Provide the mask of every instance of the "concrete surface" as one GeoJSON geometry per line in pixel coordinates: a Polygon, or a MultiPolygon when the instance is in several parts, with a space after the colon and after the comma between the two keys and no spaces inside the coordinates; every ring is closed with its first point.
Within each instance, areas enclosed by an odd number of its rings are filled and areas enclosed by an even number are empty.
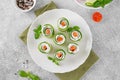
{"type": "MultiPolygon", "coordinates": [[[[91,31],[93,35],[93,48],[96,53],[100,58],[100,60],[83,76],[81,80],[120,80],[120,0],[114,0],[113,3],[104,9],[98,10],[90,10],[80,7],[72,0],[53,0],[58,6],[60,8],[64,8],[69,9],[78,13],[79,14],[86,20],[90,27],[91,31]],[[103,14],[103,18],[102,22],[98,23],[93,22],[91,18],[91,16],[94,11],[99,11],[103,14]]],[[[44,70],[39,67],[32,61],[30,56],[28,53],[26,45],[19,39],[19,35],[26,27],[28,25],[32,22],[35,18],[33,11],[38,8],[50,2],[50,0],[37,0],[37,4],[35,8],[35,9],[28,13],[23,13],[17,10],[14,6],[14,0],[0,0],[0,80],[27,80],[14,75],[17,71],[17,70],[22,69],[29,70],[38,75],[41,76],[42,80],[59,80],[55,75],[44,70]],[[28,65],[23,65],[26,60],[29,60],[28,65]]]]}

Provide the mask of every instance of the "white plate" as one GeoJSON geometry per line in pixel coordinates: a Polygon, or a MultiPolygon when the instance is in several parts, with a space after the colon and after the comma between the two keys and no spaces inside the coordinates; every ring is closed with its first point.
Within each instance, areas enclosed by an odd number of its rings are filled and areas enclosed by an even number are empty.
{"type": "MultiPolygon", "coordinates": [[[[92,45],[92,37],[91,32],[88,25],[82,17],[75,13],[69,10],[63,9],[53,9],[55,10],[51,10],[46,12],[38,17],[37,18],[32,24],[29,30],[27,40],[28,43],[27,44],[28,49],[30,54],[32,58],[35,62],[37,64],[42,68],[50,72],[57,73],[62,73],[69,72],[76,69],[77,68],[82,64],[84,63],[88,56],[89,56],[92,45]],[[50,39],[43,36],[43,35],[37,40],[34,39],[34,34],[33,29],[35,29],[39,24],[44,25],[44,24],[48,24],[48,23],[53,25],[56,32],[58,32],[57,25],[57,20],[62,17],[66,17],[69,21],[71,26],[77,25],[80,26],[81,29],[80,29],[83,35],[83,36],[82,40],[78,43],[79,45],[79,49],[80,47],[79,53],[75,54],[77,55],[72,55],[66,52],[67,53],[66,58],[62,61],[60,62],[60,66],[55,65],[55,64],[48,60],[47,56],[46,54],[42,54],[42,53],[38,51],[38,44],[43,41],[47,41],[55,47],[53,49],[59,48],[58,47],[54,42],[53,43],[53,39],[50,39]]],[[[59,47],[60,48],[65,49],[65,51],[67,46],[65,46],[61,47],[63,46],[59,47]]],[[[52,56],[54,51],[54,50],[53,51],[53,52],[49,54],[52,56]]]]}

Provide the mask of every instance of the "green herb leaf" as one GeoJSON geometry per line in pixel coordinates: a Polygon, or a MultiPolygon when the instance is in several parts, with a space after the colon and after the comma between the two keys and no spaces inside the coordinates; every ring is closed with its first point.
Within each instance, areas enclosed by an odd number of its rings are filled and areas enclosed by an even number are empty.
{"type": "Polygon", "coordinates": [[[113,1],[111,0],[103,0],[105,4],[107,4],[113,1]]]}
{"type": "Polygon", "coordinates": [[[34,33],[35,39],[38,39],[40,35],[39,33],[34,33]]]}
{"type": "Polygon", "coordinates": [[[40,24],[36,29],[32,30],[34,31],[34,35],[35,39],[38,39],[40,36],[42,32],[42,30],[41,32],[42,26],[40,24]]]}
{"type": "Polygon", "coordinates": [[[40,78],[36,75],[29,72],[28,75],[28,77],[32,80],[40,80],[40,78]]]}
{"type": "Polygon", "coordinates": [[[41,24],[40,26],[39,24],[37,29],[40,30],[42,29],[41,24]]]}
{"type": "Polygon", "coordinates": [[[36,77],[32,80],[42,80],[37,76],[34,76],[36,77]]]}
{"type": "Polygon", "coordinates": [[[67,31],[68,32],[70,32],[74,30],[79,30],[81,28],[78,26],[72,26],[74,27],[69,27],[67,31]]]}
{"type": "Polygon", "coordinates": [[[106,6],[105,5],[110,3],[111,2],[113,1],[111,0],[103,0],[103,2],[102,7],[106,6]]]}
{"type": "Polygon", "coordinates": [[[56,60],[53,62],[57,65],[59,65],[59,62],[56,60]]]}
{"type": "Polygon", "coordinates": [[[73,29],[75,30],[79,30],[81,28],[78,26],[74,26],[73,29]]]}
{"type": "Polygon", "coordinates": [[[36,75],[29,72],[26,72],[22,70],[19,70],[18,73],[21,77],[30,78],[32,80],[40,80],[40,78],[36,75]]]}
{"type": "Polygon", "coordinates": [[[48,57],[49,60],[53,60],[53,58],[49,56],[48,57]]]}
{"type": "Polygon", "coordinates": [[[56,59],[49,56],[48,57],[49,61],[50,60],[57,65],[59,65],[59,63],[56,59]]]}
{"type": "Polygon", "coordinates": [[[25,71],[21,70],[19,70],[18,73],[21,77],[28,77],[28,75],[25,71]]]}
{"type": "Polygon", "coordinates": [[[71,32],[73,29],[74,28],[70,27],[67,29],[67,32],[71,32]]]}
{"type": "Polygon", "coordinates": [[[96,1],[95,3],[94,1],[93,7],[98,8],[96,7],[100,7],[102,2],[98,1],[96,1]]]}

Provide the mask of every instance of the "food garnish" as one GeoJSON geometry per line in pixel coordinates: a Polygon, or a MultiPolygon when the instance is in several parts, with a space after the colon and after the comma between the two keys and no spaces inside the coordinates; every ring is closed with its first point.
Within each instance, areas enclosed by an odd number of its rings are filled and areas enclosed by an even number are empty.
{"type": "Polygon", "coordinates": [[[38,76],[30,72],[27,72],[23,70],[19,70],[18,73],[20,77],[29,78],[27,79],[34,80],[41,80],[38,76]]]}
{"type": "Polygon", "coordinates": [[[40,25],[38,25],[36,29],[32,30],[34,31],[34,35],[35,39],[38,39],[40,36],[42,32],[41,29],[42,31],[42,26],[40,25]]]}
{"type": "Polygon", "coordinates": [[[48,55],[48,60],[50,60],[57,65],[60,65],[58,60],[49,56],[48,55]]]}

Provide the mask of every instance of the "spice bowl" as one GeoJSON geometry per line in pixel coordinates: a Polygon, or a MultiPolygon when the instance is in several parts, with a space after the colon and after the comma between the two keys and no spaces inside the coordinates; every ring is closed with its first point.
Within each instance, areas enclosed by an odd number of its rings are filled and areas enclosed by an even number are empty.
{"type": "Polygon", "coordinates": [[[36,4],[36,0],[15,0],[15,5],[17,9],[23,12],[28,12],[34,8],[36,4]]]}

